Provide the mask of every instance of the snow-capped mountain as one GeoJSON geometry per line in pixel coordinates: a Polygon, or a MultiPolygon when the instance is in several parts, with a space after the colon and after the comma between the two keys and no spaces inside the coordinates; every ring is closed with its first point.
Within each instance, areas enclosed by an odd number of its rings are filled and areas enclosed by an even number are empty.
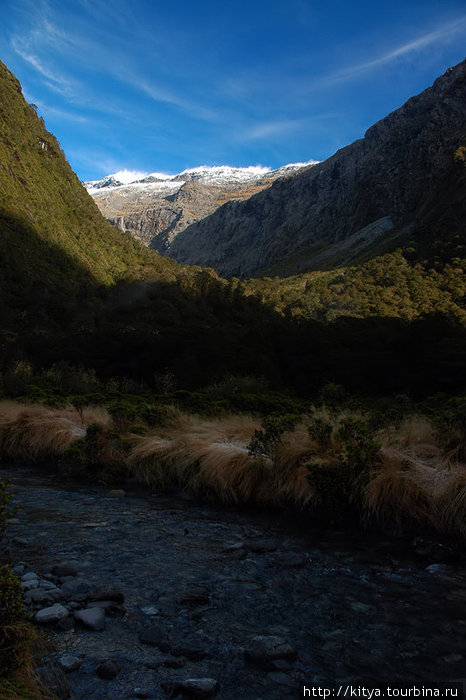
{"type": "Polygon", "coordinates": [[[224,166],[199,166],[195,168],[187,169],[177,174],[173,175],[155,172],[149,173],[128,170],[124,170],[108,175],[101,179],[83,183],[91,194],[96,190],[104,188],[130,186],[155,186],[153,188],[174,187],[176,182],[180,188],[187,181],[196,180],[208,185],[219,185],[244,184],[261,180],[265,178],[273,180],[279,177],[291,174],[305,167],[316,164],[318,161],[311,160],[306,162],[288,164],[274,170],[268,167],[256,166],[242,167],[224,166]]]}
{"type": "Polygon", "coordinates": [[[185,170],[175,175],[171,175],[158,172],[146,173],[138,171],[124,170],[108,175],[101,179],[83,183],[105,216],[118,228],[129,231],[137,238],[160,252],[169,253],[172,241],[181,230],[210,214],[227,201],[244,199],[268,187],[277,179],[290,177],[297,172],[315,165],[318,161],[312,161],[288,164],[275,170],[260,166],[239,167],[227,166],[201,166],[185,170]]]}

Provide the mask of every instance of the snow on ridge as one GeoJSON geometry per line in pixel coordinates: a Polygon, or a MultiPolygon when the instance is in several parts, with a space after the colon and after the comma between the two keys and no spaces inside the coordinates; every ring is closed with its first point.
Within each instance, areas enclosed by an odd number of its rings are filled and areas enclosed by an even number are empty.
{"type": "Polygon", "coordinates": [[[112,178],[118,182],[125,184],[129,184],[136,181],[147,177],[148,173],[144,172],[124,169],[106,177],[112,178]]]}
{"type": "Polygon", "coordinates": [[[317,164],[320,161],[310,160],[306,162],[291,163],[275,169],[258,165],[254,166],[240,167],[224,165],[216,166],[202,166],[186,169],[175,175],[170,175],[158,172],[149,173],[124,169],[99,180],[88,181],[83,183],[89,193],[93,194],[104,188],[137,187],[145,186],[160,189],[173,187],[184,184],[186,180],[198,180],[202,182],[213,184],[242,183],[273,177],[285,173],[293,172],[302,168],[317,164]]]}
{"type": "Polygon", "coordinates": [[[218,166],[200,166],[184,170],[176,177],[181,177],[186,176],[192,179],[198,179],[212,182],[230,180],[249,180],[259,178],[271,172],[271,169],[267,167],[257,166],[239,167],[224,165],[218,166]]]}

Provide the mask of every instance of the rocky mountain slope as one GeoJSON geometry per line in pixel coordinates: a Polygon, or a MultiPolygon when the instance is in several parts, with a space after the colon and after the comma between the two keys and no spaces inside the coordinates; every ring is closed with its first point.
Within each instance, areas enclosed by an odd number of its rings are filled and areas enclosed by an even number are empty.
{"type": "Polygon", "coordinates": [[[115,226],[124,231],[130,231],[133,236],[154,250],[170,255],[171,246],[178,233],[197,221],[206,217],[227,201],[246,199],[256,193],[268,188],[276,179],[285,178],[315,163],[310,161],[306,163],[290,164],[275,170],[259,167],[239,168],[224,166],[194,168],[172,176],[154,173],[145,177],[131,179],[125,171],[107,176],[101,180],[84,183],[105,217],[115,226]]]}
{"type": "MultiPolygon", "coordinates": [[[[170,248],[170,255],[179,261],[214,267],[221,275],[247,277],[268,268],[270,273],[288,274],[303,270],[320,269],[349,264],[382,245],[395,247],[415,230],[418,211],[425,211],[425,203],[434,200],[447,178],[466,130],[466,61],[449,70],[429,88],[371,127],[363,138],[342,149],[326,161],[273,183],[271,187],[243,201],[230,201],[209,216],[194,223],[177,235],[170,248]]],[[[464,236],[464,221],[458,221],[458,231],[450,233],[464,236]]]]}

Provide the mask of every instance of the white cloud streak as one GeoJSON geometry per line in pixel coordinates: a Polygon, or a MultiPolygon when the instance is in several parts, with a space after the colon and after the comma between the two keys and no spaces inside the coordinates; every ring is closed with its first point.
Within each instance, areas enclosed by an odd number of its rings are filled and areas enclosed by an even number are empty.
{"type": "Polygon", "coordinates": [[[264,122],[256,125],[243,131],[241,135],[241,140],[255,140],[266,139],[275,136],[281,135],[300,128],[303,126],[304,120],[299,119],[295,120],[283,120],[264,122]]]}
{"type": "Polygon", "coordinates": [[[436,30],[423,35],[409,42],[393,48],[383,55],[361,63],[350,66],[323,77],[319,82],[328,85],[351,80],[380,67],[390,64],[405,56],[422,51],[433,45],[447,43],[451,41],[456,35],[463,32],[466,28],[466,16],[462,16],[456,20],[445,25],[436,30]]]}

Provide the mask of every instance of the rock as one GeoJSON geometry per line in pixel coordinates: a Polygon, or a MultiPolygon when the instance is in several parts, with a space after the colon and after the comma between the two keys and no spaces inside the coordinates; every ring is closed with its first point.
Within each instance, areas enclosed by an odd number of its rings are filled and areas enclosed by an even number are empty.
{"type": "Polygon", "coordinates": [[[280,566],[289,568],[294,567],[300,567],[305,566],[308,561],[308,557],[305,553],[291,552],[283,552],[277,554],[275,561],[280,566]]]}
{"type": "Polygon", "coordinates": [[[42,609],[37,612],[34,617],[35,621],[40,624],[54,623],[59,621],[67,617],[68,613],[67,609],[63,606],[59,604],[55,604],[55,605],[42,609]]]}
{"type": "Polygon", "coordinates": [[[257,635],[250,640],[245,647],[244,652],[246,660],[259,665],[268,667],[274,660],[281,659],[294,660],[297,655],[296,649],[282,637],[271,635],[257,635]]]}
{"type": "Polygon", "coordinates": [[[66,654],[58,659],[58,664],[63,671],[67,673],[74,671],[79,669],[82,664],[82,660],[77,657],[70,654],[66,654]]]}
{"type": "Polygon", "coordinates": [[[121,489],[113,489],[108,492],[108,496],[111,498],[118,498],[116,499],[122,498],[126,496],[126,494],[125,490],[121,489]]]}
{"type": "Polygon", "coordinates": [[[125,598],[123,593],[119,591],[112,587],[103,587],[91,592],[88,596],[88,601],[111,601],[120,604],[124,603],[125,598]]]}
{"type": "Polygon", "coordinates": [[[149,698],[152,696],[152,692],[150,690],[141,688],[136,688],[135,687],[134,692],[135,697],[144,699],[145,698],[149,698]]]}
{"type": "Polygon", "coordinates": [[[46,666],[40,667],[37,670],[37,674],[42,685],[53,692],[56,697],[60,700],[67,700],[72,697],[71,689],[66,677],[58,664],[52,663],[46,666]]]}
{"type": "Polygon", "coordinates": [[[41,588],[47,590],[56,590],[57,586],[53,583],[50,581],[44,580],[40,580],[39,584],[39,588],[41,588]]]}
{"type": "Polygon", "coordinates": [[[154,606],[146,606],[141,608],[141,611],[146,615],[150,617],[155,616],[159,614],[160,610],[154,606]]]}
{"type": "Polygon", "coordinates": [[[36,580],[37,581],[39,577],[38,576],[36,573],[32,572],[29,572],[20,577],[23,582],[34,580],[36,580]]]}
{"type": "Polygon", "coordinates": [[[68,597],[73,596],[77,594],[86,594],[90,591],[92,586],[88,580],[81,578],[74,578],[68,580],[60,586],[60,588],[64,595],[68,597]]]}
{"type": "Polygon", "coordinates": [[[195,588],[184,591],[177,599],[177,603],[181,605],[188,606],[192,607],[209,603],[209,593],[208,589],[199,587],[200,588],[195,588]]]}
{"type": "Polygon", "coordinates": [[[165,631],[161,628],[156,626],[152,626],[142,630],[139,636],[139,641],[145,644],[159,648],[160,650],[164,652],[168,651],[170,647],[167,635],[165,631]]]}
{"type": "Polygon", "coordinates": [[[169,668],[178,669],[182,668],[186,666],[187,660],[183,657],[179,657],[175,658],[171,656],[167,656],[163,664],[164,667],[169,668]]]}
{"type": "Polygon", "coordinates": [[[22,581],[21,584],[23,591],[27,592],[28,591],[36,589],[39,587],[39,582],[37,578],[33,578],[35,579],[31,579],[24,581],[22,581]]]}
{"type": "Polygon", "coordinates": [[[14,573],[17,577],[22,576],[26,567],[27,566],[23,563],[19,563],[12,567],[13,574],[14,573]]]}
{"type": "Polygon", "coordinates": [[[158,656],[145,661],[144,664],[145,667],[151,669],[156,670],[158,669],[165,664],[168,657],[162,656],[158,656]]]}
{"type": "Polygon", "coordinates": [[[293,666],[293,664],[289,661],[285,659],[276,659],[270,662],[270,668],[272,668],[277,671],[289,671],[293,666]]]}
{"type": "Polygon", "coordinates": [[[278,546],[278,541],[272,538],[263,539],[259,538],[257,539],[252,539],[246,542],[246,545],[249,550],[254,553],[264,553],[271,552],[276,550],[278,546]]]}
{"type": "Polygon", "coordinates": [[[30,540],[25,538],[17,537],[12,538],[12,543],[17,546],[21,547],[25,547],[29,545],[30,544],[30,540]]]}
{"type": "Polygon", "coordinates": [[[115,662],[111,660],[103,660],[96,669],[95,673],[101,678],[107,680],[111,680],[117,676],[121,671],[121,667],[115,662]]]}
{"type": "Polygon", "coordinates": [[[105,611],[99,608],[85,608],[87,609],[75,611],[74,616],[77,621],[94,631],[101,631],[105,629],[105,611]]]}
{"type": "Polygon", "coordinates": [[[55,588],[50,590],[39,588],[35,588],[29,591],[28,591],[25,599],[29,602],[41,604],[48,603],[58,602],[64,598],[63,592],[59,589],[55,588]]]}
{"type": "Polygon", "coordinates": [[[367,614],[373,610],[373,606],[367,604],[360,601],[352,601],[354,602],[350,602],[350,605],[351,609],[358,613],[367,614]]]}
{"type": "Polygon", "coordinates": [[[432,574],[439,574],[437,575],[445,574],[449,573],[450,569],[451,568],[444,564],[432,564],[426,567],[426,571],[432,574]]]}
{"type": "Polygon", "coordinates": [[[209,655],[208,651],[202,646],[199,640],[195,639],[184,639],[181,644],[172,646],[171,651],[172,655],[178,657],[183,656],[191,660],[199,661],[205,658],[209,655]]]}
{"type": "Polygon", "coordinates": [[[64,562],[59,564],[52,568],[51,572],[54,576],[59,577],[71,576],[73,577],[77,576],[78,571],[77,567],[75,563],[69,562],[64,562]]]}
{"type": "Polygon", "coordinates": [[[56,584],[58,581],[58,577],[55,576],[51,573],[45,573],[42,578],[48,581],[52,582],[56,584]]]}
{"type": "Polygon", "coordinates": [[[289,676],[282,672],[276,671],[267,673],[266,677],[274,686],[278,685],[285,686],[291,688],[296,688],[296,681],[289,677],[289,676]]]}
{"type": "Polygon", "coordinates": [[[246,557],[247,551],[244,542],[239,542],[241,543],[236,543],[228,546],[222,549],[222,553],[229,556],[227,557],[231,560],[240,560],[246,557]]]}
{"type": "Polygon", "coordinates": [[[189,697],[196,698],[212,698],[217,694],[220,688],[220,684],[215,679],[209,678],[190,678],[185,680],[179,679],[173,679],[162,682],[161,686],[169,698],[174,698],[178,695],[182,694],[189,697]]]}
{"type": "Polygon", "coordinates": [[[105,611],[106,615],[113,617],[119,615],[123,615],[126,611],[125,607],[118,604],[112,601],[93,601],[88,603],[87,607],[88,609],[95,608],[99,608],[105,611]]]}

